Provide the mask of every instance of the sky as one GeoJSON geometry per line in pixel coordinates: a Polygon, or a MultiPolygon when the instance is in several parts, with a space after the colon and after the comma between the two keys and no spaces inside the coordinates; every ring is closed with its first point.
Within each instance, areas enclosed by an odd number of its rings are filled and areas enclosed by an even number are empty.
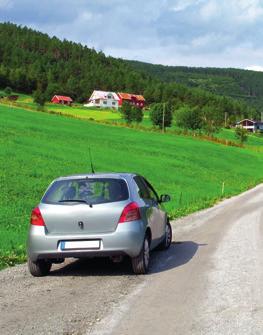
{"type": "Polygon", "coordinates": [[[23,26],[25,25],[53,36],[78,42],[102,51],[107,55],[165,65],[205,67],[232,67],[258,70],[263,72],[263,0],[40,0],[0,0],[0,22],[9,21],[23,26]]]}

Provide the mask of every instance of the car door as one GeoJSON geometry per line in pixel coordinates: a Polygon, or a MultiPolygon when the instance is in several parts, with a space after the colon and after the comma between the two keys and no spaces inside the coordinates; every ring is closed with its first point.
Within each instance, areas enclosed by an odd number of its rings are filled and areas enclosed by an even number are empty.
{"type": "Polygon", "coordinates": [[[159,222],[163,221],[163,219],[159,209],[158,201],[158,197],[156,193],[155,193],[148,187],[147,183],[144,179],[144,178],[140,176],[135,176],[134,179],[138,188],[138,194],[139,196],[143,201],[145,205],[143,209],[146,213],[147,220],[152,233],[152,247],[155,247],[158,243],[163,235],[164,234],[161,227],[163,225],[159,222]]]}
{"type": "Polygon", "coordinates": [[[147,223],[151,230],[152,236],[152,241],[154,245],[156,243],[155,242],[158,238],[158,228],[155,221],[156,219],[156,209],[150,196],[150,194],[145,182],[141,176],[136,176],[135,175],[134,180],[137,186],[137,191],[139,196],[144,204],[145,205],[141,208],[145,215],[147,219],[147,223]]]}
{"type": "Polygon", "coordinates": [[[152,204],[152,206],[154,210],[154,223],[157,236],[157,239],[162,239],[163,236],[165,232],[166,217],[166,213],[162,209],[159,202],[159,197],[157,193],[153,187],[146,179],[142,177],[143,181],[145,184],[149,193],[152,204]]]}

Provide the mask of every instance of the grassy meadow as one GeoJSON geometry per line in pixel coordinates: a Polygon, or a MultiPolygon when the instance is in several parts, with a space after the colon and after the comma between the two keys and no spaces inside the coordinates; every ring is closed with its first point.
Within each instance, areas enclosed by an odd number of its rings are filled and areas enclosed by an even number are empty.
{"type": "MultiPolygon", "coordinates": [[[[249,135],[248,133],[248,139],[245,145],[249,147],[262,147],[263,145],[263,135],[250,133],[249,135]]],[[[215,134],[216,137],[228,140],[235,142],[237,142],[237,140],[235,136],[235,132],[234,129],[221,129],[219,133],[215,134]]]]}
{"type": "Polygon", "coordinates": [[[252,150],[225,146],[188,137],[135,130],[122,127],[118,127],[63,117],[57,115],[25,110],[18,108],[0,105],[0,224],[0,267],[8,265],[25,260],[25,241],[31,210],[37,204],[48,185],[55,178],[62,175],[90,172],[88,148],[91,147],[95,167],[96,171],[120,171],[137,172],[147,177],[156,188],[159,194],[166,193],[171,195],[172,201],[166,205],[171,217],[178,217],[211,205],[221,198],[231,196],[247,189],[263,180],[263,155],[252,150]],[[222,195],[222,185],[223,181],[226,186],[222,195]]]}
{"type": "MultiPolygon", "coordinates": [[[[85,107],[81,104],[75,103],[71,106],[55,104],[51,103],[46,103],[44,109],[47,112],[61,115],[79,119],[94,121],[105,123],[112,123],[125,126],[126,124],[125,120],[123,120],[120,112],[115,110],[107,109],[94,109],[85,107]]],[[[13,93],[18,95],[19,99],[15,102],[9,102],[8,100],[2,101],[2,104],[9,105],[15,107],[21,107],[25,109],[33,110],[37,110],[37,105],[33,101],[32,96],[18,93],[13,93]]],[[[244,146],[258,150],[262,151],[263,141],[263,135],[249,134],[248,139],[244,146]]],[[[215,133],[214,136],[217,138],[227,140],[233,142],[238,143],[235,133],[234,129],[221,129],[219,133],[215,133]]],[[[144,111],[144,117],[142,123],[140,124],[143,128],[147,128],[151,130],[153,127],[150,119],[149,110],[144,111]]],[[[172,128],[168,128],[168,132],[179,132],[183,129],[178,128],[175,122],[173,122],[172,128]]],[[[0,90],[0,95],[3,94],[3,96],[5,92],[0,90]]],[[[191,135],[191,130],[187,132],[191,135]]]]}

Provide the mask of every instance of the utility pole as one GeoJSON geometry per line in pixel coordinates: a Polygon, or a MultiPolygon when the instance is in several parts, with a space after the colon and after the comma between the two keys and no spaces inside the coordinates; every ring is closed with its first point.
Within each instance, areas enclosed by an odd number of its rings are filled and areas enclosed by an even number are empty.
{"type": "Polygon", "coordinates": [[[164,134],[165,130],[165,126],[164,128],[165,121],[164,123],[165,119],[165,103],[163,103],[163,111],[162,126],[162,131],[164,134]]]}
{"type": "Polygon", "coordinates": [[[227,125],[227,112],[225,112],[225,129],[227,125]]]}

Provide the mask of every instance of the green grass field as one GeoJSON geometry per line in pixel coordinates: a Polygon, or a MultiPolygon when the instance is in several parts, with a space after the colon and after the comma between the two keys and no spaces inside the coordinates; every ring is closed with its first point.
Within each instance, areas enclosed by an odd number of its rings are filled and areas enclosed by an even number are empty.
{"type": "MultiPolygon", "coordinates": [[[[85,120],[90,120],[106,122],[112,122],[116,123],[120,125],[126,125],[125,119],[123,120],[120,112],[118,111],[107,109],[92,109],[84,107],[80,104],[75,103],[71,106],[62,105],[50,103],[46,103],[44,110],[48,112],[58,113],[59,114],[85,120]]],[[[37,109],[37,105],[33,101],[32,96],[18,93],[13,93],[19,95],[19,98],[16,103],[12,104],[15,106],[18,105],[23,108],[28,109],[37,109]]],[[[223,129],[218,133],[213,135],[218,138],[227,140],[238,143],[235,133],[234,129],[223,129]]],[[[249,134],[248,140],[245,145],[252,148],[258,148],[263,146],[263,136],[253,134],[249,134]]],[[[149,111],[145,111],[143,120],[140,125],[145,128],[153,128],[150,118],[149,111]]],[[[168,130],[175,131],[180,131],[180,127],[179,129],[174,122],[171,128],[168,128],[168,130]]],[[[4,91],[0,91],[0,95],[3,94],[4,96],[4,91]]]]}
{"type": "Polygon", "coordinates": [[[106,120],[117,120],[121,118],[121,114],[117,111],[112,110],[108,109],[92,109],[85,107],[81,105],[76,105],[72,107],[68,106],[58,105],[50,103],[46,105],[46,109],[49,111],[53,111],[62,113],[66,115],[69,115],[77,117],[83,119],[92,119],[97,121],[106,120]]]}
{"type": "MultiPolygon", "coordinates": [[[[66,116],[72,116],[81,119],[92,119],[96,121],[105,121],[116,120],[116,121],[121,119],[121,115],[118,111],[107,109],[91,109],[84,106],[80,104],[74,103],[72,107],[71,106],[49,103],[45,103],[45,109],[48,113],[52,111],[55,113],[62,114],[66,116]]],[[[22,94],[18,94],[19,96],[18,100],[13,104],[14,106],[18,105],[21,107],[32,109],[37,109],[37,105],[33,102],[33,98],[29,95],[22,94]]],[[[5,93],[0,90],[0,95],[5,93]]],[[[13,93],[16,94],[18,93],[13,93]]]]}
{"type": "MultiPolygon", "coordinates": [[[[251,147],[259,146],[263,146],[263,135],[257,135],[255,134],[252,133],[248,134],[248,139],[245,145],[251,147]]],[[[222,129],[220,132],[215,135],[216,137],[226,139],[235,142],[237,142],[237,140],[235,136],[235,132],[234,129],[222,129]]]]}
{"type": "Polygon", "coordinates": [[[252,150],[229,147],[187,137],[151,132],[138,131],[131,129],[104,125],[43,113],[26,111],[21,109],[0,105],[0,183],[1,187],[0,198],[0,267],[25,260],[25,247],[26,235],[31,209],[37,204],[48,185],[55,178],[62,175],[90,172],[88,148],[91,147],[96,171],[124,171],[137,172],[147,177],[155,186],[159,193],[169,193],[173,199],[166,207],[174,218],[211,205],[222,197],[222,182],[226,183],[224,197],[236,194],[262,181],[263,177],[263,159],[262,155],[252,150]]]}

